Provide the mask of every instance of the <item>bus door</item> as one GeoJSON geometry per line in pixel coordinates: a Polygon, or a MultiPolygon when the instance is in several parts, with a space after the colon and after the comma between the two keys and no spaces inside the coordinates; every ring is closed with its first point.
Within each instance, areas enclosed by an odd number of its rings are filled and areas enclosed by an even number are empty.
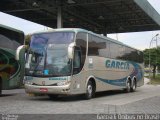
{"type": "Polygon", "coordinates": [[[82,80],[81,76],[82,78],[81,74],[79,74],[81,70],[81,51],[79,47],[75,47],[74,55],[73,64],[73,75],[74,85],[74,89],[75,89],[79,90],[81,83],[81,78],[82,80]]]}

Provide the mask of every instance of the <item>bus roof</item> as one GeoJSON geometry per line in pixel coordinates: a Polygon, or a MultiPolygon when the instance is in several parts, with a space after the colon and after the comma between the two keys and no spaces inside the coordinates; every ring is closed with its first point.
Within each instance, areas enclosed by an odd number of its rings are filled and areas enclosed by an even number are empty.
{"type": "Polygon", "coordinates": [[[111,38],[98,34],[94,33],[94,32],[79,28],[60,28],[58,29],[52,29],[45,31],[47,30],[44,31],[32,33],[35,34],[47,33],[54,32],[63,32],[61,31],[66,32],[75,32],[76,33],[81,32],[85,32],[96,36],[110,41],[118,44],[123,45],[136,50],[140,51],[142,51],[135,48],[125,44],[124,43],[117,40],[115,40],[111,38]]]}
{"type": "Polygon", "coordinates": [[[24,32],[16,29],[12,28],[11,27],[0,24],[0,34],[7,36],[9,39],[13,39],[21,44],[24,44],[24,32]]]}
{"type": "Polygon", "coordinates": [[[4,25],[0,24],[0,28],[3,28],[13,31],[24,34],[24,32],[11,27],[4,25]]]}

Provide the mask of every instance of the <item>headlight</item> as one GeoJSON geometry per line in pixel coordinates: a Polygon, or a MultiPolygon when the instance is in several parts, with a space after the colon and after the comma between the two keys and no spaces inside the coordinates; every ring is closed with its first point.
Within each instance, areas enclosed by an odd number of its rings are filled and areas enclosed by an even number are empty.
{"type": "Polygon", "coordinates": [[[33,83],[29,81],[25,81],[25,85],[26,84],[32,85],[33,83]]]}
{"type": "Polygon", "coordinates": [[[58,81],[57,86],[61,86],[66,85],[70,83],[69,81],[62,81],[64,82],[59,82],[58,81]]]}

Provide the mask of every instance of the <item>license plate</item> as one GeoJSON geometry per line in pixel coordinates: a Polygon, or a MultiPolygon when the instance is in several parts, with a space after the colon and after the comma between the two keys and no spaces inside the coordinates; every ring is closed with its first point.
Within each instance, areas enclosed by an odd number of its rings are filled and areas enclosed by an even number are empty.
{"type": "Polygon", "coordinates": [[[48,89],[46,88],[40,88],[40,92],[48,92],[48,89]]]}

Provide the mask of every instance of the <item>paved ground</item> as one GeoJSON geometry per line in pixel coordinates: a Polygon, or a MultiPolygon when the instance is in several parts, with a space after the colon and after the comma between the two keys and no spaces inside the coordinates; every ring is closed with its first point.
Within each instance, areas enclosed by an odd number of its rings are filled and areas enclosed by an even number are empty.
{"type": "MultiPolygon", "coordinates": [[[[51,100],[46,96],[39,96],[37,97],[29,96],[25,93],[23,89],[19,89],[13,90],[12,91],[8,90],[3,91],[4,95],[3,94],[0,98],[0,113],[3,114],[103,114],[130,114],[128,113],[135,114],[160,114],[160,86],[156,86],[150,85],[145,84],[145,85],[137,89],[137,91],[132,93],[125,93],[122,91],[109,91],[96,94],[96,98],[89,100],[84,100],[79,96],[59,97],[59,98],[55,100],[51,100]]],[[[145,79],[145,83],[149,82],[147,81],[149,80],[145,79]]],[[[58,118],[60,117],[61,119],[61,116],[57,116],[58,118]]],[[[93,117],[89,116],[89,119],[93,117]]],[[[95,118],[97,117],[94,115],[94,119],[95,118]]],[[[42,118],[44,117],[39,117],[42,118]]]]}

